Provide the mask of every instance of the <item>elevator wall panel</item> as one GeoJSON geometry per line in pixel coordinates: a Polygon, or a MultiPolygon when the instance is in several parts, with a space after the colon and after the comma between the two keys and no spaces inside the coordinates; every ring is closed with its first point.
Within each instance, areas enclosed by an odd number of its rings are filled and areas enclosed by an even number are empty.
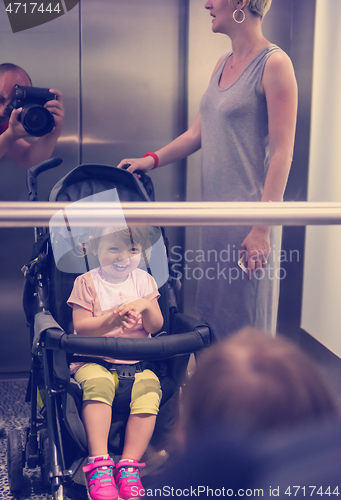
{"type": "MultiPolygon", "coordinates": [[[[141,157],[146,151],[155,151],[172,140],[184,130],[187,124],[183,118],[187,111],[184,107],[183,85],[185,48],[182,43],[186,20],[183,0],[124,0],[96,0],[82,0],[81,5],[82,55],[82,163],[102,163],[116,165],[124,158],[141,157]]],[[[185,199],[185,168],[179,163],[151,173],[157,200],[181,201],[185,199]]],[[[166,231],[172,245],[182,245],[183,230],[170,228],[166,231]]]]}
{"type": "MultiPolygon", "coordinates": [[[[83,0],[81,9],[82,29],[82,115],[83,135],[82,162],[101,162],[115,165],[123,158],[141,156],[147,151],[154,151],[173,139],[179,132],[179,114],[183,113],[179,106],[179,76],[181,61],[179,42],[180,24],[180,2],[176,0],[161,1],[157,0],[128,0],[124,2],[117,0],[109,2],[105,0],[83,0]]],[[[183,179],[171,168],[162,169],[162,175],[156,172],[152,174],[155,181],[157,196],[159,200],[175,200],[183,197],[183,179]]]]}
{"type": "MultiPolygon", "coordinates": [[[[63,132],[55,151],[55,156],[63,157],[64,163],[54,171],[42,174],[38,183],[39,190],[42,200],[46,199],[50,189],[57,180],[78,163],[79,141],[79,34],[79,14],[77,8],[49,23],[17,33],[12,33],[3,2],[0,2],[0,27],[1,63],[10,62],[23,67],[30,75],[35,86],[44,87],[54,87],[62,91],[66,111],[63,132]]],[[[29,370],[30,360],[29,334],[22,307],[23,276],[20,268],[30,260],[33,242],[33,229],[0,229],[0,257],[1,261],[0,282],[0,312],[1,328],[0,373],[24,372],[29,370]]],[[[28,200],[26,185],[26,172],[3,157],[0,167],[1,178],[0,187],[0,201],[28,200]]]]}

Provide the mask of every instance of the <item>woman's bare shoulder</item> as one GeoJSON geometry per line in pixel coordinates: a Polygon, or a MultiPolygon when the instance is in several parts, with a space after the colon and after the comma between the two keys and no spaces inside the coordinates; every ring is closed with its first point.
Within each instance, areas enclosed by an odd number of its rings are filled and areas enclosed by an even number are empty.
{"type": "Polygon", "coordinates": [[[294,85],[296,81],[295,76],[294,70],[292,62],[290,58],[284,51],[280,50],[281,51],[274,51],[269,57],[265,65],[263,78],[262,81],[263,87],[269,85],[294,85]]]}
{"type": "Polygon", "coordinates": [[[291,72],[293,69],[293,65],[291,60],[289,56],[282,50],[276,50],[269,56],[265,66],[265,70],[274,72],[286,70],[286,71],[290,70],[291,72]]]}

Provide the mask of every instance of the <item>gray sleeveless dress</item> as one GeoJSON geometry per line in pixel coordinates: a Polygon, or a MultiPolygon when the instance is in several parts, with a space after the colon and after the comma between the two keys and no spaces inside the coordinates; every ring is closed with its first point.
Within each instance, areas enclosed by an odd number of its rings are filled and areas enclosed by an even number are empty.
{"type": "MultiPolygon", "coordinates": [[[[225,64],[230,54],[226,56],[213,77],[202,99],[200,108],[202,120],[202,200],[207,201],[260,201],[268,166],[268,122],[266,100],[260,90],[260,86],[265,64],[269,56],[275,51],[282,50],[274,45],[270,45],[257,55],[234,84],[225,89],[219,88],[219,81],[225,64]]],[[[211,326],[219,340],[246,325],[251,325],[273,333],[276,328],[279,282],[283,277],[279,268],[279,256],[281,240],[281,228],[277,227],[271,229],[271,251],[266,268],[256,277],[249,281],[239,267],[240,245],[251,229],[249,226],[214,226],[201,228],[201,248],[197,254],[201,269],[200,273],[196,271],[198,282],[196,306],[200,314],[211,326]]]]}

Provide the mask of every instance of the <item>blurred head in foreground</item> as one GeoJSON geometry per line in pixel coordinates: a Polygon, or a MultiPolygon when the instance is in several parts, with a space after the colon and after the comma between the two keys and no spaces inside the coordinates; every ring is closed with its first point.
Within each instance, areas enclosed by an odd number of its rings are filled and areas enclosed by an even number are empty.
{"type": "Polygon", "coordinates": [[[198,435],[206,428],[218,425],[227,425],[241,432],[252,433],[283,429],[299,424],[309,423],[314,420],[335,419],[341,415],[336,401],[317,365],[294,344],[279,336],[272,338],[262,332],[249,328],[245,328],[226,341],[216,344],[203,353],[199,360],[197,369],[184,388],[183,399],[183,414],[180,429],[180,439],[188,440],[198,435]]]}

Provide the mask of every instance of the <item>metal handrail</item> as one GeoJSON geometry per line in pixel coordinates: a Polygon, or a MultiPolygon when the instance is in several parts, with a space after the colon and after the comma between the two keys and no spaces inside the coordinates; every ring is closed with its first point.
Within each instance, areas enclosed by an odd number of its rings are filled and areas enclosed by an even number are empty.
{"type": "Polygon", "coordinates": [[[133,225],[178,226],[231,225],[289,225],[293,226],[316,225],[336,225],[341,224],[341,203],[323,202],[155,202],[151,203],[141,202],[122,202],[118,204],[114,202],[75,203],[47,202],[0,202],[0,227],[44,227],[49,226],[51,218],[59,210],[63,210],[68,217],[72,214],[72,223],[80,226],[111,225],[117,215],[117,220],[122,220],[122,210],[126,224],[133,225]]]}

